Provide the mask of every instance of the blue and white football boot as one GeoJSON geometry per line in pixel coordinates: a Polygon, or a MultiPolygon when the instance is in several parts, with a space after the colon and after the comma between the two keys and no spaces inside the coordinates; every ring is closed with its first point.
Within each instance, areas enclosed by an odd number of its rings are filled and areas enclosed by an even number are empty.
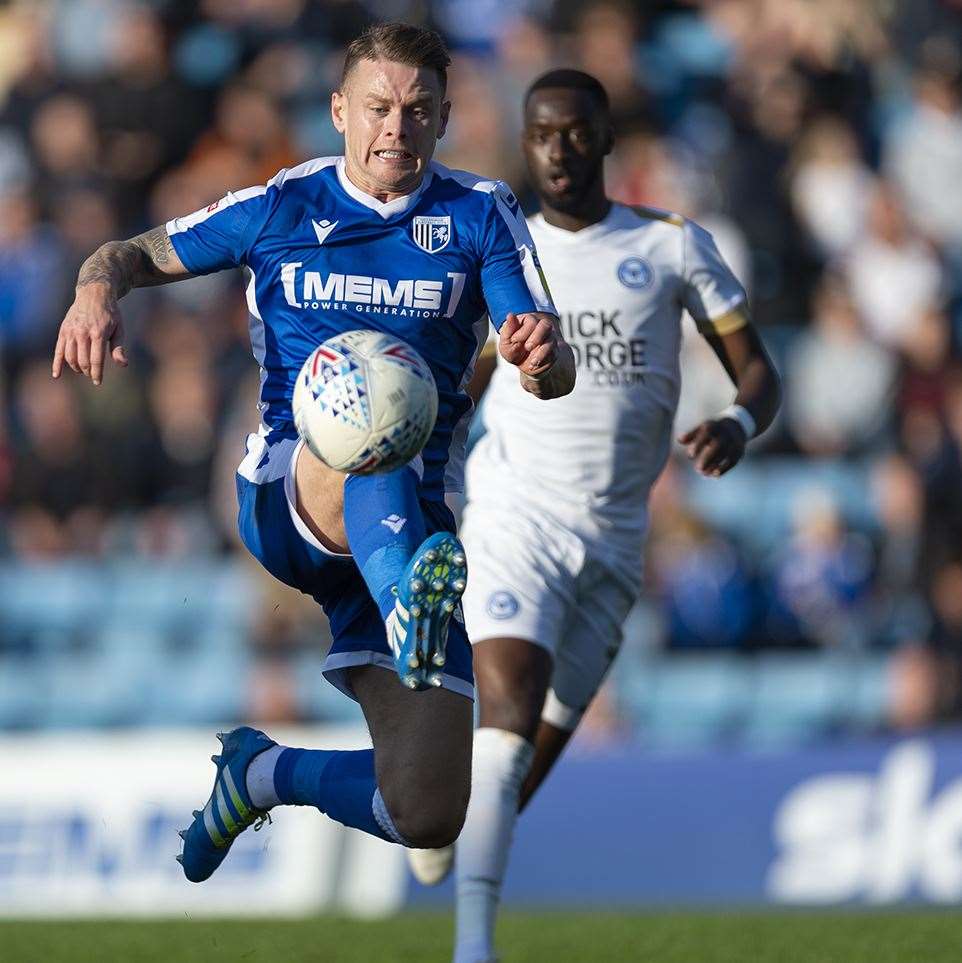
{"type": "Polygon", "coordinates": [[[464,548],[452,533],[438,532],[426,539],[412,557],[397,586],[397,598],[394,610],[387,621],[389,643],[393,651],[396,670],[404,685],[416,691],[442,685],[442,670],[446,660],[448,625],[466,588],[467,569],[464,548]]]}
{"type": "Polygon", "coordinates": [[[211,876],[225,858],[234,839],[252,824],[257,831],[270,818],[268,812],[255,809],[247,790],[246,775],[250,762],[255,756],[277,744],[264,733],[247,726],[216,735],[223,747],[221,755],[210,757],[216,765],[216,774],[212,793],[203,810],[193,811],[194,820],[189,828],[178,833],[184,841],[183,853],[175,858],[182,866],[187,879],[193,882],[202,882],[211,876]]]}

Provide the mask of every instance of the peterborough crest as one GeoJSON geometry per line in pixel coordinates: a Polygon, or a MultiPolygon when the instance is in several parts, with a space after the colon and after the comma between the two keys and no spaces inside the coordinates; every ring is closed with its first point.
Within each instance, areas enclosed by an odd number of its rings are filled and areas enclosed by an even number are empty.
{"type": "Polygon", "coordinates": [[[440,251],[448,245],[451,235],[451,216],[414,216],[412,223],[412,232],[415,243],[424,251],[432,254],[440,251]]]}

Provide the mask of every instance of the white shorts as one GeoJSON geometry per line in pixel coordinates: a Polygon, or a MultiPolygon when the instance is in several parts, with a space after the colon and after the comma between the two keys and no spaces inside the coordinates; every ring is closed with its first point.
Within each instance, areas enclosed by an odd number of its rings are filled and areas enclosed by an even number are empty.
{"type": "Polygon", "coordinates": [[[623,624],[637,596],[637,580],[626,577],[591,555],[589,545],[550,516],[512,504],[510,511],[469,501],[460,532],[468,559],[468,584],[463,600],[466,627],[472,644],[496,637],[521,638],[550,651],[555,665],[542,719],[562,730],[573,731],[599,688],[621,645],[623,624]]]}

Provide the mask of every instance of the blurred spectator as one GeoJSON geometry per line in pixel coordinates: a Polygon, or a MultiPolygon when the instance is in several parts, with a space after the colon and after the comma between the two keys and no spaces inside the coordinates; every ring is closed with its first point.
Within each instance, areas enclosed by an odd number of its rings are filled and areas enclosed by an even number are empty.
{"type": "Polygon", "coordinates": [[[29,156],[23,139],[17,131],[9,127],[0,127],[0,194],[22,189],[29,185],[32,175],[29,156]]]}
{"type": "Polygon", "coordinates": [[[580,60],[580,67],[600,80],[609,95],[613,124],[617,132],[651,122],[647,91],[639,82],[636,58],[636,44],[640,30],[638,7],[620,0],[602,0],[579,6],[570,41],[570,54],[580,60]]]}
{"type": "Polygon", "coordinates": [[[817,289],[813,305],[813,329],[799,336],[791,349],[787,364],[787,420],[795,438],[804,451],[819,455],[840,454],[858,451],[875,440],[886,424],[890,394],[895,376],[895,361],[888,352],[865,337],[851,297],[843,281],[836,276],[826,275],[817,289]]]}
{"type": "Polygon", "coordinates": [[[909,462],[903,457],[892,454],[874,466],[871,478],[871,493],[880,528],[878,539],[877,562],[873,589],[875,614],[872,621],[876,644],[894,648],[917,643],[927,635],[931,619],[920,587],[925,549],[925,495],[921,480],[909,462]]]}
{"type": "Polygon", "coordinates": [[[54,0],[49,18],[51,40],[57,57],[58,69],[70,77],[83,78],[101,76],[109,67],[114,28],[123,18],[126,12],[136,6],[127,0],[54,0]]]}
{"type": "Polygon", "coordinates": [[[15,6],[5,6],[0,12],[0,123],[25,132],[31,119],[42,102],[67,85],[66,79],[60,74],[53,52],[48,14],[40,4],[19,4],[15,6]]]}
{"type": "Polygon", "coordinates": [[[890,455],[875,466],[872,476],[873,499],[881,528],[881,548],[878,569],[881,584],[891,593],[909,590],[918,582],[918,568],[922,547],[922,525],[924,509],[924,493],[919,477],[907,460],[897,455],[890,455]]]}
{"type": "Polygon", "coordinates": [[[489,54],[501,37],[510,29],[515,18],[527,6],[520,0],[437,0],[434,4],[434,18],[448,39],[453,49],[469,51],[478,54],[489,54]]]}
{"type": "Polygon", "coordinates": [[[523,179],[519,148],[516,140],[508,141],[505,136],[516,130],[518,124],[506,123],[502,105],[496,97],[492,97],[490,87],[491,78],[483,62],[463,55],[456,57],[451,69],[449,84],[449,98],[458,107],[452,110],[452,119],[444,138],[439,143],[438,157],[441,162],[453,168],[471,169],[473,165],[490,175],[504,179],[513,184],[520,184],[523,179]]]}
{"type": "Polygon", "coordinates": [[[157,433],[157,448],[154,471],[166,501],[174,503],[205,503],[210,484],[211,471],[217,440],[219,393],[217,381],[211,369],[210,345],[199,319],[187,314],[172,312],[160,316],[148,336],[156,364],[148,386],[148,404],[157,433]]]}
{"type": "Polygon", "coordinates": [[[102,244],[121,235],[116,209],[111,198],[102,188],[77,186],[69,188],[57,196],[53,206],[53,220],[64,247],[64,267],[67,290],[72,288],[80,266],[86,258],[102,244]]]}
{"type": "Polygon", "coordinates": [[[797,505],[794,534],[781,554],[775,573],[775,598],[770,623],[776,634],[787,641],[809,641],[826,648],[861,649],[868,641],[863,613],[872,574],[872,556],[870,544],[864,536],[848,531],[830,495],[825,492],[814,491],[806,494],[797,505]]]}
{"type": "Polygon", "coordinates": [[[668,619],[668,645],[673,649],[716,647],[738,647],[747,641],[755,614],[755,600],[749,579],[733,546],[694,517],[682,511],[664,518],[652,535],[650,581],[656,586],[668,619]]]}
{"type": "Polygon", "coordinates": [[[956,721],[962,718],[962,562],[952,562],[939,570],[933,584],[931,598],[935,619],[926,645],[906,647],[897,654],[892,666],[894,693],[891,711],[891,722],[899,729],[913,729],[929,726],[936,721],[956,721]]]}
{"type": "Polygon", "coordinates": [[[0,346],[6,353],[6,361],[9,365],[29,352],[47,349],[60,321],[59,312],[72,285],[65,275],[64,266],[65,252],[63,241],[54,228],[41,221],[36,201],[24,191],[16,190],[0,194],[0,346]]]}
{"type": "Polygon", "coordinates": [[[236,158],[233,162],[246,180],[242,183],[225,183],[222,188],[235,188],[266,182],[281,168],[294,166],[300,159],[296,153],[284,118],[273,99],[264,91],[242,85],[235,85],[225,90],[218,103],[215,128],[202,136],[194,148],[189,159],[189,164],[202,166],[213,159],[232,155],[236,158]]]}
{"type": "Polygon", "coordinates": [[[170,73],[167,57],[167,43],[158,14],[149,7],[138,5],[125,8],[113,23],[103,73],[88,89],[103,142],[103,164],[120,202],[120,216],[127,234],[134,233],[140,227],[143,193],[163,169],[183,159],[192,143],[204,127],[205,99],[198,91],[189,88],[170,73]]]}
{"type": "Polygon", "coordinates": [[[745,231],[753,250],[756,314],[762,323],[797,323],[804,315],[810,286],[818,268],[812,256],[797,240],[803,235],[794,215],[786,174],[796,140],[800,136],[810,90],[806,79],[797,71],[782,66],[768,75],[741,65],[733,75],[730,93],[735,135],[723,165],[724,187],[728,209],[745,231]]]}
{"type": "Polygon", "coordinates": [[[184,363],[183,358],[164,362],[153,375],[149,388],[150,407],[157,426],[163,461],[158,467],[162,474],[159,480],[168,500],[202,502],[208,490],[215,440],[216,395],[209,370],[201,363],[184,363]]]}
{"type": "Polygon", "coordinates": [[[935,649],[949,656],[957,665],[962,655],[962,561],[952,561],[940,569],[935,578],[932,590],[933,609],[935,617],[931,637],[932,644],[935,649]]]}
{"type": "Polygon", "coordinates": [[[946,381],[943,405],[935,407],[928,403],[917,403],[906,406],[901,416],[900,437],[905,453],[922,480],[926,498],[923,582],[928,585],[932,572],[947,558],[952,557],[962,542],[962,383],[958,372],[946,381]]]}
{"type": "Polygon", "coordinates": [[[669,194],[675,192],[675,178],[678,173],[667,142],[645,129],[628,130],[617,136],[613,152],[609,160],[609,175],[607,184],[611,198],[630,205],[658,206],[657,201],[668,208],[670,200],[669,194]]]}
{"type": "MultiPolygon", "coordinates": [[[[536,78],[556,64],[557,54],[553,38],[544,24],[531,15],[523,16],[519,15],[510,21],[497,37],[497,57],[499,78],[504,87],[502,101],[506,117],[510,122],[513,118],[518,131],[521,125],[523,95],[528,85],[536,78]]],[[[460,108],[460,102],[455,110],[460,108]]]]}
{"type": "Polygon", "coordinates": [[[872,176],[860,156],[857,140],[849,125],[839,118],[828,116],[813,121],[800,139],[793,156],[792,199],[799,217],[811,236],[820,255],[827,260],[847,252],[858,239],[864,223],[872,176]]]}
{"type": "Polygon", "coordinates": [[[947,316],[932,305],[913,317],[912,337],[902,341],[902,368],[898,398],[898,411],[904,415],[914,410],[923,409],[935,417],[944,409],[956,368],[951,351],[951,333],[947,316]]]}
{"type": "Polygon", "coordinates": [[[110,469],[95,454],[85,431],[75,385],[65,379],[55,381],[50,378],[49,365],[43,360],[31,364],[22,371],[14,387],[13,419],[19,431],[13,478],[12,500],[13,506],[33,506],[60,520],[91,503],[105,504],[101,483],[109,480],[110,469]]]}
{"type": "Polygon", "coordinates": [[[936,720],[939,710],[942,666],[930,649],[920,646],[906,646],[896,653],[890,665],[891,685],[892,692],[888,709],[888,723],[897,730],[914,730],[929,726],[936,720]]]}
{"type": "Polygon", "coordinates": [[[848,245],[848,257],[845,270],[855,305],[865,323],[867,332],[877,341],[892,348],[910,348],[920,326],[921,316],[940,301],[943,285],[941,265],[930,247],[910,226],[897,193],[884,181],[879,181],[872,194],[864,231],[848,245]]]}
{"type": "Polygon", "coordinates": [[[906,196],[907,212],[918,229],[935,240],[953,247],[962,245],[962,193],[959,189],[959,172],[962,168],[962,113],[959,102],[960,56],[958,45],[948,37],[932,37],[922,45],[920,61],[914,73],[914,102],[908,116],[891,130],[885,145],[885,166],[906,196]]]}
{"type": "Polygon", "coordinates": [[[37,177],[42,198],[49,204],[55,189],[60,190],[67,186],[85,186],[103,182],[101,139],[92,108],[87,102],[74,95],[61,94],[44,101],[38,108],[30,126],[31,140],[37,163],[37,177]]]}

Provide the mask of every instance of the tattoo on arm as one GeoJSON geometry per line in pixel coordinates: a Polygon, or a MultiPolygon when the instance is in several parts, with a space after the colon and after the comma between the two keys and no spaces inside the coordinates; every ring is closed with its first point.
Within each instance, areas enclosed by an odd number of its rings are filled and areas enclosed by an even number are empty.
{"type": "Polygon", "coordinates": [[[97,283],[104,283],[110,285],[116,298],[121,298],[133,288],[167,283],[189,276],[186,272],[182,273],[164,270],[176,255],[165,227],[160,226],[128,240],[106,242],[81,265],[76,287],[97,283]]]}
{"type": "Polygon", "coordinates": [[[174,251],[170,238],[165,227],[160,226],[133,239],[133,243],[138,243],[148,256],[149,261],[153,265],[160,266],[168,264],[174,251]]]}

